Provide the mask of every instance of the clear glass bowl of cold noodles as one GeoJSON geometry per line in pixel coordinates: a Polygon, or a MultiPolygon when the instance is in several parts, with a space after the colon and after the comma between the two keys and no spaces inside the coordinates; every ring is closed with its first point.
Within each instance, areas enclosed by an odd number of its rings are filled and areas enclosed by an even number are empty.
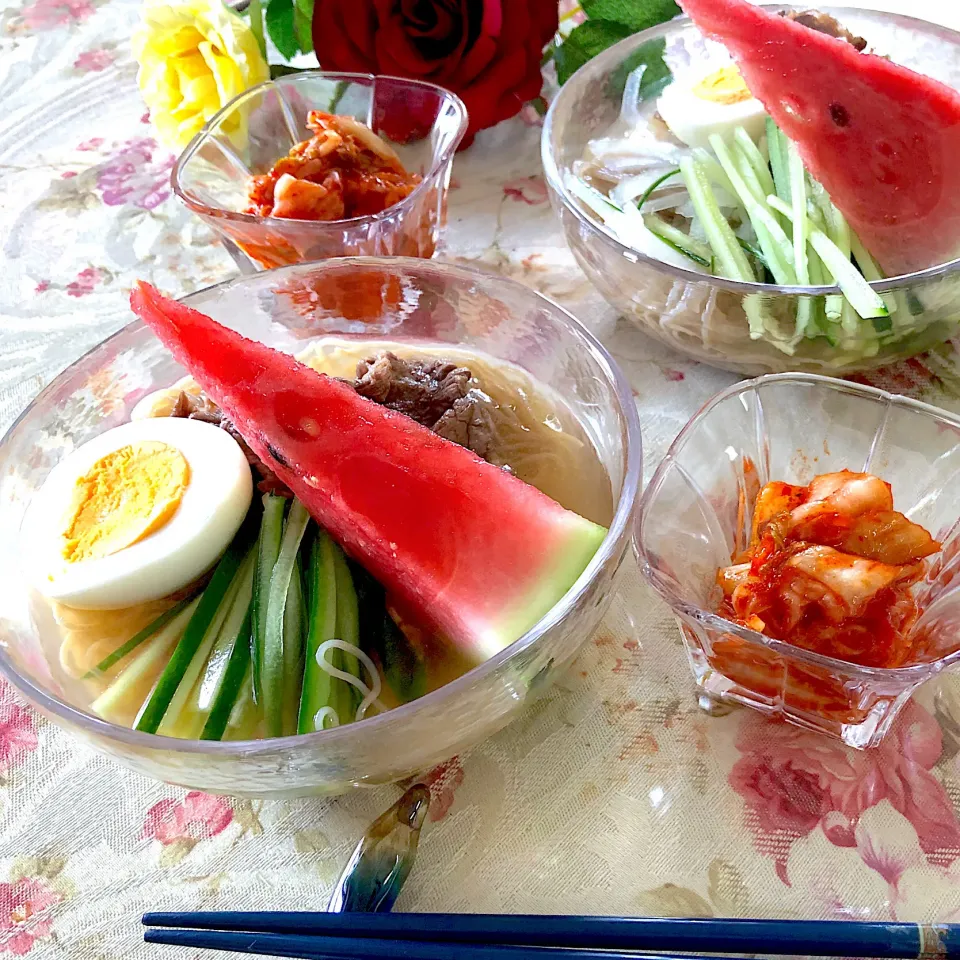
{"type": "MultiPolygon", "coordinates": [[[[184,739],[139,731],[98,717],[77,671],[67,671],[62,653],[63,633],[25,581],[17,543],[27,506],[53,467],[81,443],[129,420],[137,404],[154,391],[176,384],[184,371],[148,329],[133,322],[60,374],[22,414],[0,443],[0,568],[6,587],[0,600],[0,670],[29,702],[50,719],[136,771],[166,781],[214,792],[253,796],[341,793],[355,786],[384,784],[414,775],[484,739],[516,717],[569,664],[597,626],[611,596],[611,582],[629,547],[641,470],[641,445],[638,419],[630,388],[602,346],[568,313],[521,284],[458,267],[414,259],[355,259],[295,265],[226,282],[191,295],[185,302],[249,337],[295,355],[321,356],[329,348],[338,356],[364,353],[372,342],[389,342],[398,351],[484,355],[482,362],[542,384],[543,396],[556,397],[552,431],[568,416],[588,447],[600,475],[593,502],[608,533],[579,579],[537,624],[500,653],[408,702],[344,726],[271,739],[184,739]]],[[[576,482],[575,471],[546,457],[539,463],[560,485],[576,482]]]]}
{"type": "MultiPolygon", "coordinates": [[[[672,78],[687,75],[699,63],[728,57],[722,46],[706,38],[684,17],[627,38],[591,60],[562,87],[549,112],[542,136],[542,156],[551,198],[572,251],[586,274],[608,301],[645,332],[694,359],[747,375],[796,370],[834,375],[864,371],[921,353],[955,335],[960,307],[960,260],[870,284],[891,310],[880,324],[860,323],[836,336],[794,336],[799,309],[823,310],[839,292],[838,287],[806,287],[740,282],[709,275],[652,257],[625,242],[571,190],[571,178],[591,154],[591,143],[616,135],[624,123],[656,126],[657,99],[665,83],[652,83],[649,99],[641,98],[636,107],[624,107],[624,89],[630,75],[654,53],[654,68],[668,67],[672,78]]],[[[850,8],[821,7],[851,31],[867,39],[873,50],[952,86],[960,88],[960,36],[949,29],[904,16],[850,8]]],[[[676,165],[681,143],[644,134],[632,148],[633,158],[619,156],[617,162],[635,165],[627,174],[662,171],[676,165]]]]}

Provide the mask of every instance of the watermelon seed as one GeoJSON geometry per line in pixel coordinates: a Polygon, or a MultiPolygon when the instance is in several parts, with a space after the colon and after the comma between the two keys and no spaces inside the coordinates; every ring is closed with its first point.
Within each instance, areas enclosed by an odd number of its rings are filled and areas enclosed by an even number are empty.
{"type": "Polygon", "coordinates": [[[829,110],[831,118],[838,127],[845,127],[849,125],[850,120],[849,113],[843,105],[834,101],[829,106],[829,110]]]}
{"type": "Polygon", "coordinates": [[[275,446],[268,442],[266,444],[267,451],[274,460],[283,467],[290,467],[290,462],[275,446]]]}

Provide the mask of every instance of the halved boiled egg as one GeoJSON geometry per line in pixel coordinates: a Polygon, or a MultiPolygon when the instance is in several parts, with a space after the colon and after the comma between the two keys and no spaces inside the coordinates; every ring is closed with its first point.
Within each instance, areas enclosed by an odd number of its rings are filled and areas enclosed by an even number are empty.
{"type": "Polygon", "coordinates": [[[743,126],[755,142],[764,132],[766,113],[763,104],[752,96],[735,63],[731,62],[717,68],[715,65],[710,71],[679,76],[664,90],[657,103],[658,113],[674,135],[690,147],[708,147],[710,135],[717,134],[728,140],[738,126],[743,126]]]}
{"type": "Polygon", "coordinates": [[[20,538],[28,577],[39,592],[66,605],[89,609],[117,609],[164,597],[190,584],[209,569],[226,549],[247,513],[252,497],[252,474],[240,445],[224,430],[205,422],[176,418],[156,418],[129,422],[107,431],[78,448],[56,465],[28,507],[20,538]]]}

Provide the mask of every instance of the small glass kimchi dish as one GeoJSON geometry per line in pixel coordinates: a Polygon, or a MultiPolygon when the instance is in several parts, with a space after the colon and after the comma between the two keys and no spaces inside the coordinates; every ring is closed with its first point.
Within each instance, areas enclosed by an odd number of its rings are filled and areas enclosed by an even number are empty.
{"type": "Polygon", "coordinates": [[[501,729],[547,688],[588,641],[612,598],[613,578],[631,546],[642,466],[638,416],[628,383],[603,348],[574,318],[521,283],[419,258],[348,258],[260,271],[172,301],[144,283],[135,288],[130,307],[140,317],[64,371],[34,400],[0,442],[0,671],[41,713],[138,772],[195,789],[245,796],[332,794],[416,776],[501,729]]]}
{"type": "Polygon", "coordinates": [[[915,688],[960,658],[960,503],[955,493],[960,466],[960,418],[928,405],[868,387],[808,374],[779,374],[740,383],[715,397],[684,427],[642,497],[636,542],[644,574],[675,612],[702,702],[734,701],[862,749],[878,745],[915,688]]]}
{"type": "Polygon", "coordinates": [[[432,257],[443,226],[452,160],[468,124],[465,106],[453,93],[429,83],[388,77],[309,71],[265,82],[244,92],[215,115],[180,155],[172,173],[173,190],[184,204],[215,229],[243,272],[313,260],[350,255],[432,257]]]}

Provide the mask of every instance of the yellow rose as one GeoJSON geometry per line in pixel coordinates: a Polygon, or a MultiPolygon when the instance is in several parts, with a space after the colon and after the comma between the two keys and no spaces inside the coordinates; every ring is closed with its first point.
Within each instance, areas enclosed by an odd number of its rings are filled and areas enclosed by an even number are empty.
{"type": "Polygon", "coordinates": [[[147,0],[142,11],[142,22],[135,28],[132,39],[134,55],[139,64],[138,83],[159,139],[171,149],[181,150],[218,110],[243,91],[269,78],[269,68],[249,27],[240,17],[217,0],[186,0],[174,4],[147,0]]]}

